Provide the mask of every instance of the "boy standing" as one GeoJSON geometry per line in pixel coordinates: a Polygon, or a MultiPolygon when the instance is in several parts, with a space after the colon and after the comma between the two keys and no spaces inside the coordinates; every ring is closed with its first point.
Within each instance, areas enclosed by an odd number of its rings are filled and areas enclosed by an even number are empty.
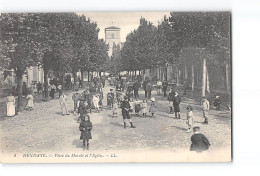
{"type": "Polygon", "coordinates": [[[210,145],[209,141],[208,140],[204,135],[200,133],[200,127],[194,127],[193,130],[194,134],[191,137],[191,139],[192,143],[190,147],[190,151],[202,152],[203,151],[208,150],[208,149],[210,145]]]}

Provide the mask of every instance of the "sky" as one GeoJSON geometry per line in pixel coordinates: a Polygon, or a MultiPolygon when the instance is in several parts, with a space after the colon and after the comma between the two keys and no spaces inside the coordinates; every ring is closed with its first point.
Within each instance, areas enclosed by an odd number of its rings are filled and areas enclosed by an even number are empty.
{"type": "Polygon", "coordinates": [[[97,22],[97,24],[100,30],[99,34],[99,38],[105,38],[105,31],[104,33],[105,28],[112,26],[115,26],[121,28],[120,33],[121,38],[121,42],[125,42],[127,34],[128,34],[135,29],[137,29],[139,25],[139,21],[141,17],[145,18],[149,21],[153,23],[154,25],[158,25],[158,21],[161,21],[166,14],[167,18],[170,14],[170,12],[88,12],[84,13],[80,12],[76,14],[82,15],[83,14],[88,18],[90,18],[92,22],[93,21],[97,22]]]}

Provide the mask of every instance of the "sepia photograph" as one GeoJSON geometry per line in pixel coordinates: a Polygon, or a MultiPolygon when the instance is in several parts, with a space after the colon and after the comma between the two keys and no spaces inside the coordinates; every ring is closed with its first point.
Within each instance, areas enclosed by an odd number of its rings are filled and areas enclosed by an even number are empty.
{"type": "Polygon", "coordinates": [[[151,11],[147,12],[91,12],[47,13],[0,13],[0,163],[114,163],[137,162],[232,162],[232,72],[231,11],[151,11]]]}

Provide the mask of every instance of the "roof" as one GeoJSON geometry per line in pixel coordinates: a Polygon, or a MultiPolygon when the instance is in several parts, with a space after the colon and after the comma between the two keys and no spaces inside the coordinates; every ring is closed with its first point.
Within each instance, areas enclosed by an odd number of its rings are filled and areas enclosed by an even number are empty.
{"type": "Polygon", "coordinates": [[[110,29],[121,29],[119,28],[114,26],[110,26],[112,27],[105,28],[105,30],[110,29]]]}

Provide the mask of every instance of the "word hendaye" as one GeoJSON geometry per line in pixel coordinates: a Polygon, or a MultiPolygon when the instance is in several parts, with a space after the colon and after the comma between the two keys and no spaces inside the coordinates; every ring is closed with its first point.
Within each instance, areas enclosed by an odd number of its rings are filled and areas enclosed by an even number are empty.
{"type": "Polygon", "coordinates": [[[23,154],[23,157],[47,157],[47,155],[45,154],[23,154]]]}

